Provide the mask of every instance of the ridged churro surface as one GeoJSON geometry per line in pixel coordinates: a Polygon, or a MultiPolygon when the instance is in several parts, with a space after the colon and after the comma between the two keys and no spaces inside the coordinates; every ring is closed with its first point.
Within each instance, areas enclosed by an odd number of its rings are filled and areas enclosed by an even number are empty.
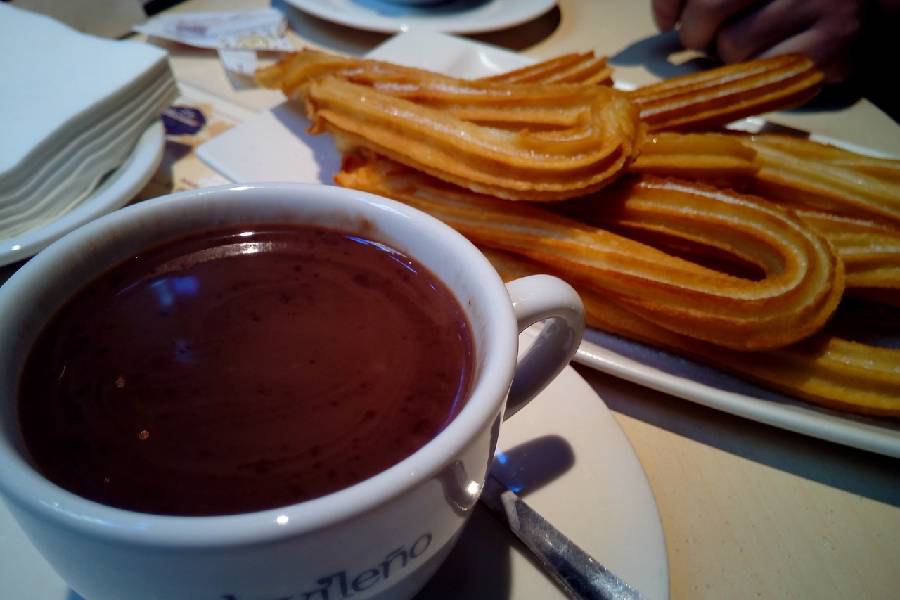
{"type": "Polygon", "coordinates": [[[900,160],[869,157],[831,146],[800,138],[775,135],[756,135],[745,140],[746,145],[756,151],[756,161],[759,167],[755,177],[755,189],[761,194],[793,207],[812,209],[839,215],[861,218],[878,222],[888,222],[900,227],[900,160]]]}
{"type": "MultiPolygon", "coordinates": [[[[900,417],[900,350],[850,340],[828,330],[823,331],[802,342],[778,349],[761,352],[743,352],[724,348],[669,331],[639,316],[609,296],[577,282],[576,286],[585,306],[587,323],[591,327],[687,356],[773,388],[827,407],[869,415],[900,417]]],[[[531,274],[548,271],[547,266],[526,259],[517,255],[484,247],[483,251],[504,279],[508,280],[531,274]]]]}
{"type": "Polygon", "coordinates": [[[796,210],[796,214],[829,241],[844,264],[847,291],[870,297],[876,296],[883,301],[900,306],[900,227],[868,220],[851,218],[813,210],[796,210]]]}
{"type": "Polygon", "coordinates": [[[837,306],[843,287],[843,270],[828,244],[795,216],[755,199],[679,182],[651,179],[639,181],[598,201],[610,211],[597,219],[638,220],[661,232],[688,238],[732,253],[756,265],[764,273],[760,280],[750,280],[718,271],[611,232],[534,207],[517,207],[513,212],[496,199],[455,188],[379,157],[366,155],[347,160],[337,183],[394,198],[437,216],[478,243],[521,254],[566,273],[569,278],[610,294],[629,309],[666,329],[732,348],[753,349],[780,347],[806,337],[819,328],[837,306]]]}
{"type": "Polygon", "coordinates": [[[800,105],[815,96],[821,87],[823,76],[810,59],[800,54],[790,54],[724,66],[673,78],[639,88],[630,93],[630,97],[640,108],[641,119],[648,124],[650,130],[692,129],[713,128],[741,118],[800,105]]]}
{"type": "Polygon", "coordinates": [[[516,83],[464,80],[374,61],[341,58],[315,51],[304,51],[259,77],[268,83],[280,82],[285,93],[303,100],[314,132],[329,132],[338,137],[342,147],[364,147],[443,180],[479,192],[510,200],[554,201],[583,195],[606,186],[628,166],[638,151],[642,130],[636,108],[621,92],[589,83],[516,83]],[[527,130],[516,125],[525,122],[539,124],[527,130]]]}
{"type": "Polygon", "coordinates": [[[732,136],[716,133],[698,133],[688,134],[673,132],[656,132],[648,135],[641,147],[640,154],[629,168],[629,172],[662,175],[711,182],[719,182],[744,181],[755,176],[759,168],[755,160],[756,152],[741,140],[732,136]]]}
{"type": "Polygon", "coordinates": [[[486,81],[512,83],[587,83],[605,85],[612,83],[612,68],[608,65],[606,57],[596,56],[594,52],[585,52],[581,53],[572,53],[553,58],[519,69],[502,73],[480,79],[486,81]]]}

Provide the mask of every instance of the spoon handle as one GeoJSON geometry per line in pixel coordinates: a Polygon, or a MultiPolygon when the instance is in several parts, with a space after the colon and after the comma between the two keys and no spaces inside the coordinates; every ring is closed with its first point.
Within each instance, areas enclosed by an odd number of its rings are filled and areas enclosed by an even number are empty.
{"type": "Polygon", "coordinates": [[[570,598],[589,600],[645,600],[642,595],[593,558],[531,508],[528,504],[493,476],[489,474],[482,493],[482,499],[487,506],[504,521],[570,598]]]}

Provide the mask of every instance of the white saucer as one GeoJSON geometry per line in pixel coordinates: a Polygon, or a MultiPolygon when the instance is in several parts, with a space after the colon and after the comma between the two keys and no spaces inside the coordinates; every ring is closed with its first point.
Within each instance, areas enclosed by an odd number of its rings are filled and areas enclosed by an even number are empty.
{"type": "MultiPolygon", "coordinates": [[[[515,472],[526,480],[536,469],[542,473],[555,473],[554,464],[565,466],[559,476],[547,478],[545,485],[522,495],[531,506],[604,565],[653,600],[665,600],[668,596],[668,565],[663,533],[653,494],[634,451],[609,410],[592,388],[569,366],[538,397],[503,425],[499,446],[522,466],[515,472]]],[[[419,598],[436,599],[479,598],[489,600],[549,600],[565,598],[552,582],[512,544],[513,536],[489,512],[479,505],[455,549],[419,598]]],[[[5,507],[0,502],[0,578],[3,600],[75,600],[63,582],[30,544],[5,507]]]]}
{"type": "Polygon", "coordinates": [[[557,0],[446,0],[430,6],[406,6],[381,0],[285,0],[289,4],[319,18],[354,28],[385,33],[405,32],[415,30],[426,30],[453,33],[480,33],[503,29],[519,25],[543,14],[555,6],[557,0]]]}
{"type": "Polygon", "coordinates": [[[80,226],[128,203],[143,187],[151,177],[160,163],[165,142],[164,129],[161,122],[157,121],[142,134],[130,156],[123,165],[111,173],[93,193],[71,210],[56,219],[9,238],[0,239],[0,266],[12,263],[30,257],[57,239],[80,226]]]}

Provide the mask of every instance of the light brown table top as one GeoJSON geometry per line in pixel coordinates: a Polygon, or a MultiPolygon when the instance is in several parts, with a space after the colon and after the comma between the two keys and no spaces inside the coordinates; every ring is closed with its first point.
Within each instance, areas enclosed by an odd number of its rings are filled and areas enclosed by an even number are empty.
{"type": "MultiPolygon", "coordinates": [[[[900,461],[839,446],[741,419],[579,367],[579,371],[611,409],[638,454],[656,498],[666,538],[672,598],[892,598],[900,593],[900,461]]],[[[557,9],[523,26],[474,38],[543,58],[567,51],[594,49],[611,57],[618,78],[639,84],[680,72],[688,54],[674,51],[672,36],[657,36],[650,17],[649,0],[559,0],[557,9]]],[[[234,122],[282,102],[280,93],[250,87],[222,71],[214,53],[169,44],[175,76],[194,100],[204,93],[235,105],[234,122]]],[[[840,109],[780,113],[770,117],[775,121],[900,156],[900,127],[870,103],[862,100],[840,109]]],[[[341,52],[362,54],[386,39],[386,35],[355,31],[310,17],[281,3],[275,4],[286,11],[297,41],[341,52]]],[[[194,159],[167,162],[168,166],[142,196],[149,197],[180,187],[217,183],[218,177],[194,159]]],[[[175,7],[173,11],[232,9],[267,5],[261,0],[191,0],[175,7]]]]}

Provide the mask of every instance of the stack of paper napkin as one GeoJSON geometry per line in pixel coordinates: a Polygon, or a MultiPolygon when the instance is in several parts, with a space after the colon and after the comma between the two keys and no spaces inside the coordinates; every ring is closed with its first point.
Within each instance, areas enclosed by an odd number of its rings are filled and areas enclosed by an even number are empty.
{"type": "Polygon", "coordinates": [[[102,39],[77,32],[58,21],[0,3],[0,107],[0,241],[59,218],[91,194],[103,178],[125,162],[144,133],[176,96],[176,85],[164,51],[143,43],[102,39]]]}

